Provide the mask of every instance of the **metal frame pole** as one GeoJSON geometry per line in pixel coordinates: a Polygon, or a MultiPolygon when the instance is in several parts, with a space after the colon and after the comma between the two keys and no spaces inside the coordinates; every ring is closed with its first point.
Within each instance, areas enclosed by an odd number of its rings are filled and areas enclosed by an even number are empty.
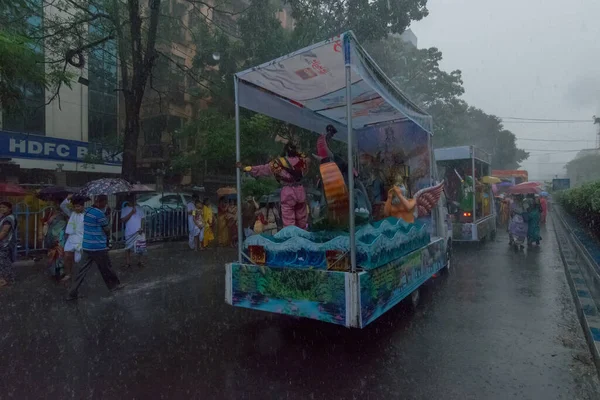
{"type": "MultiPolygon", "coordinates": [[[[241,170],[236,167],[236,182],[237,204],[238,239],[238,262],[243,263],[242,251],[243,237],[242,215],[241,186],[241,170]]],[[[235,114],[236,145],[236,163],[241,162],[240,127],[239,115],[238,80],[234,75],[235,114]]]]}
{"type": "Polygon", "coordinates": [[[353,153],[354,139],[354,134],[352,126],[352,114],[351,73],[350,50],[350,39],[344,33],[344,51],[345,67],[346,89],[347,125],[348,141],[347,140],[348,149],[347,153],[348,165],[349,204],[349,225],[350,253],[351,271],[356,273],[356,249],[355,226],[355,217],[354,210],[355,206],[354,191],[354,173],[353,169],[354,163],[353,153]]]}
{"type": "Polygon", "coordinates": [[[473,146],[471,152],[472,169],[471,173],[472,181],[472,187],[473,215],[473,223],[475,223],[476,219],[476,195],[475,174],[475,150],[473,146]]]}

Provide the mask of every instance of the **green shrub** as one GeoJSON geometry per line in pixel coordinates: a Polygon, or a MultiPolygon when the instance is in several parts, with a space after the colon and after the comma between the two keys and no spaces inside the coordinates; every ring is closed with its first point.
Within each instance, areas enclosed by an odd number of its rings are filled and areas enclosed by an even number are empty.
{"type": "Polygon", "coordinates": [[[595,234],[600,238],[600,181],[587,183],[581,186],[564,191],[556,195],[555,198],[563,207],[568,213],[576,217],[583,225],[591,230],[595,234]]]}

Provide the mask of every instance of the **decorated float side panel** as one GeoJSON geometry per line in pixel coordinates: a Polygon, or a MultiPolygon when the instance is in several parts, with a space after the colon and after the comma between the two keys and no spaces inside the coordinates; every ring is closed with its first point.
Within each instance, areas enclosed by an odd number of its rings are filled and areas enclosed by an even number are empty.
{"type": "Polygon", "coordinates": [[[231,267],[231,303],[235,306],[308,318],[341,325],[346,325],[345,273],[341,272],[312,270],[298,270],[233,263],[231,267]]]}
{"type": "Polygon", "coordinates": [[[364,272],[360,276],[360,301],[361,323],[362,327],[366,326],[409,295],[435,273],[444,267],[445,242],[440,239],[431,243],[426,247],[379,268],[364,272]]]}

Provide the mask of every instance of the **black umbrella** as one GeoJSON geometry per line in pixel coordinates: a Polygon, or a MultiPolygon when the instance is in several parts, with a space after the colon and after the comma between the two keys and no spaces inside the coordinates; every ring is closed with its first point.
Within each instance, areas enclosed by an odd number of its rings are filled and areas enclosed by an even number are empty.
{"type": "Polygon", "coordinates": [[[64,199],[70,194],[76,193],[78,189],[64,186],[52,186],[41,189],[36,196],[42,200],[47,201],[57,199],[64,199]]]}

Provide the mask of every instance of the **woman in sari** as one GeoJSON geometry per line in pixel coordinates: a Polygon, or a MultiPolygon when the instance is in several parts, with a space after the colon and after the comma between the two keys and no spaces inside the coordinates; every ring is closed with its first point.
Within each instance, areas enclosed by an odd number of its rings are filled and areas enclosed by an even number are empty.
{"type": "Polygon", "coordinates": [[[525,211],[523,207],[523,200],[522,196],[517,196],[511,205],[510,213],[511,215],[509,226],[509,244],[515,246],[515,248],[519,248],[523,249],[525,240],[527,236],[527,224],[524,219],[525,211]]]}
{"type": "Polygon", "coordinates": [[[237,221],[237,207],[234,200],[230,200],[227,210],[227,224],[231,246],[234,247],[237,245],[238,236],[237,221]]]}
{"type": "Polygon", "coordinates": [[[15,271],[13,265],[17,240],[16,232],[17,224],[16,218],[12,212],[12,204],[8,202],[2,202],[0,205],[0,288],[14,284],[15,278],[15,271]]]}
{"type": "Polygon", "coordinates": [[[539,197],[536,196],[535,199],[531,199],[529,207],[527,213],[527,221],[528,225],[527,234],[527,239],[528,247],[535,243],[539,246],[542,239],[540,235],[540,224],[542,213],[542,208],[539,197]]]}
{"type": "Polygon", "coordinates": [[[543,196],[538,200],[540,200],[541,212],[541,223],[544,224],[546,223],[547,214],[548,210],[548,205],[547,200],[545,196],[543,196]]]}
{"type": "Polygon", "coordinates": [[[43,222],[45,234],[44,237],[44,245],[48,250],[47,254],[49,271],[50,275],[59,281],[64,277],[64,256],[65,230],[68,220],[59,205],[49,213],[43,222]]]}
{"type": "Polygon", "coordinates": [[[203,205],[203,211],[204,229],[203,248],[207,248],[214,239],[215,237],[213,231],[214,219],[212,210],[209,199],[205,198],[203,205]]]}
{"type": "Polygon", "coordinates": [[[227,218],[228,204],[226,198],[222,196],[219,200],[217,222],[217,226],[218,244],[221,246],[229,246],[230,244],[229,230],[228,227],[227,218]]]}
{"type": "Polygon", "coordinates": [[[192,211],[193,225],[190,229],[189,234],[189,245],[191,249],[195,251],[199,251],[204,249],[202,245],[204,236],[205,225],[203,215],[203,204],[200,200],[196,200],[196,208],[192,211]]]}

